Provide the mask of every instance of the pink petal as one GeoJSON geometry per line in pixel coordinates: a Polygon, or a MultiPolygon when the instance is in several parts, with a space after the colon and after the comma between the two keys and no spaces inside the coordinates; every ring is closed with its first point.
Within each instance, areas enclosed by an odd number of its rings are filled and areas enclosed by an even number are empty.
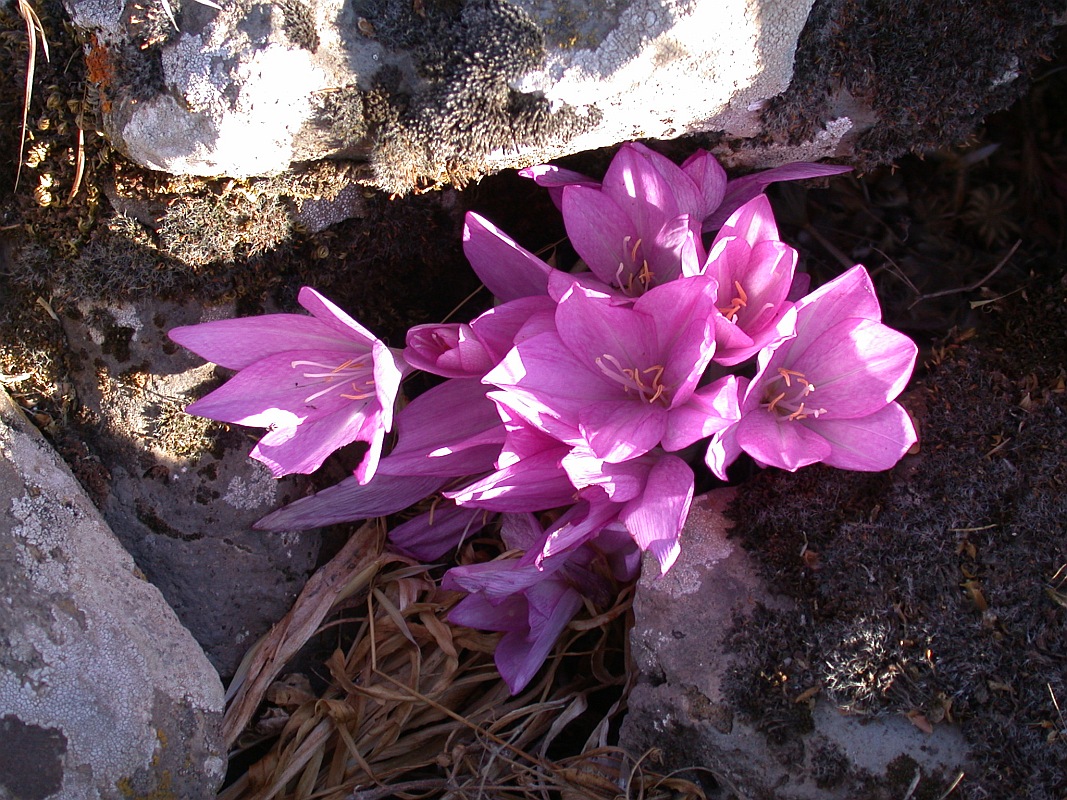
{"type": "Polygon", "coordinates": [[[553,272],[553,268],[522,247],[488,221],[473,212],[469,212],[466,217],[463,236],[463,249],[475,272],[494,296],[505,301],[527,296],[547,294],[548,276],[553,272]]]}
{"type": "Polygon", "coordinates": [[[801,467],[824,460],[831,454],[831,444],[801,423],[790,421],[764,409],[758,409],[746,414],[737,425],[736,438],[738,445],[745,451],[764,464],[778,467],[790,471],[795,471],[801,467]]]}
{"type": "Polygon", "coordinates": [[[177,327],[168,332],[169,338],[207,360],[229,369],[240,370],[270,355],[295,350],[345,350],[353,345],[351,340],[317,319],[299,314],[275,314],[213,321],[194,325],[177,327]]]}
{"type": "Polygon", "coordinates": [[[740,410],[738,402],[738,381],[736,376],[731,375],[720,379],[711,385],[698,389],[685,404],[669,411],[667,428],[662,440],[662,447],[669,452],[679,450],[699,440],[711,436],[740,420],[740,410]]]}
{"type": "Polygon", "coordinates": [[[379,474],[367,485],[360,485],[353,475],[338,483],[311,496],[296,501],[272,513],[255,523],[254,528],[261,530],[286,531],[310,529],[338,523],[387,515],[401,510],[431,495],[443,484],[445,479],[425,476],[391,476],[379,474]]]}
{"type": "Polygon", "coordinates": [[[846,319],[829,329],[802,351],[795,344],[788,360],[790,369],[803,373],[814,385],[808,406],[812,408],[825,408],[830,418],[853,418],[866,416],[882,408],[900,393],[911,376],[917,354],[917,347],[908,337],[878,322],[860,319],[846,319]]]}
{"type": "Polygon", "coordinates": [[[678,457],[666,456],[653,466],[643,495],[627,503],[619,517],[641,550],[651,550],[661,564],[661,570],[664,574],[671,566],[679,553],[678,538],[687,517],[694,490],[694,476],[689,466],[678,457]]]}
{"type": "Polygon", "coordinates": [[[862,471],[880,471],[888,469],[896,464],[917,440],[917,435],[911,418],[898,403],[894,402],[873,414],[861,418],[841,420],[833,419],[819,419],[817,427],[818,433],[832,445],[832,452],[824,460],[828,465],[843,469],[862,471]]]}
{"type": "Polygon", "coordinates": [[[572,186],[565,189],[562,206],[567,233],[575,250],[593,273],[602,281],[608,284],[618,284],[621,265],[631,264],[630,251],[636,247],[640,237],[634,223],[613,199],[600,190],[579,186],[572,186]]]}

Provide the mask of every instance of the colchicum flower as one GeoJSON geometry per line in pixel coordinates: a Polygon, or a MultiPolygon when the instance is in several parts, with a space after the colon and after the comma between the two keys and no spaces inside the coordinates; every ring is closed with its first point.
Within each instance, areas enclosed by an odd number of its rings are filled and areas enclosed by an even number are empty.
{"type": "Polygon", "coordinates": [[[761,463],[792,471],[819,461],[838,468],[862,471],[880,471],[894,466],[918,438],[909,415],[895,400],[911,376],[918,351],[913,341],[880,323],[881,313],[872,285],[865,269],[859,265],[797,302],[795,336],[758,355],[759,370],[744,393],[739,423],[713,436],[707,463],[719,477],[725,478],[725,469],[743,449],[761,463]]]}
{"type": "Polygon", "coordinates": [[[354,440],[370,445],[355,474],[361,484],[371,480],[377,468],[385,434],[391,429],[394,404],[402,377],[408,369],[402,358],[322,295],[307,286],[299,291],[299,303],[313,315],[279,314],[216,321],[172,329],[169,335],[176,342],[219,366],[239,371],[225,385],[185,408],[188,413],[226,422],[269,429],[249,455],[267,465],[275,477],[315,471],[331,453],[354,440]]]}

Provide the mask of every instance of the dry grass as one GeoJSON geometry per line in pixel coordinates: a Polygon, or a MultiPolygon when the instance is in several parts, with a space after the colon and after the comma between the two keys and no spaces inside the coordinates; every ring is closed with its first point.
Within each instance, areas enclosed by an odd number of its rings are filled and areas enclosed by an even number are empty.
{"type": "MultiPolygon", "coordinates": [[[[250,651],[232,686],[224,732],[236,755],[250,748],[269,749],[220,795],[220,800],[427,798],[518,800],[554,798],[704,798],[702,791],[689,781],[655,774],[645,767],[652,753],[636,759],[609,744],[609,729],[625,706],[626,670],[609,666],[624,646],[632,589],[625,589],[608,612],[581,616],[568,629],[537,679],[519,696],[512,697],[491,660],[498,636],[452,626],[445,616],[462,595],[440,591],[428,567],[384,550],[384,535],[379,525],[367,524],[311,579],[287,616],[250,651]],[[311,638],[325,631],[336,636],[338,644],[321,666],[327,686],[317,693],[303,676],[280,677],[289,661],[311,638]],[[614,696],[607,709],[593,710],[608,692],[614,696]]],[[[476,548],[467,547],[464,558],[472,558],[476,548]]]]}

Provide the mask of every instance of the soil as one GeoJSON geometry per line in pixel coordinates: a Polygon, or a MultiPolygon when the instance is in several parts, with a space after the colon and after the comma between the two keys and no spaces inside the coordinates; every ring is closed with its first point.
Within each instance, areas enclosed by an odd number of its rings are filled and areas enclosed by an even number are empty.
{"type": "MultiPolygon", "coordinates": [[[[959,798],[1067,798],[1067,575],[1067,367],[1067,107],[1067,64],[1060,57],[1039,73],[1028,96],[959,145],[815,187],[777,186],[771,195],[784,237],[798,249],[815,286],[858,262],[868,266],[880,292],[887,322],[920,342],[921,364],[904,402],[922,431],[918,451],[886,474],[847,473],[814,466],[793,475],[739,464],[731,476],[746,485],[734,510],[738,535],[761,560],[774,587],[801,600],[805,610],[794,620],[763,612],[757,625],[733,631],[735,646],[749,661],[732,679],[737,700],[776,737],[811,722],[797,696],[815,686],[853,714],[906,714],[919,727],[958,723],[975,749],[978,768],[953,790],[959,798]]],[[[510,174],[468,187],[394,199],[362,188],[341,164],[320,164],[283,177],[240,181],[180,179],[140,169],[112,151],[94,131],[94,102],[80,45],[55,1],[39,7],[50,47],[47,63],[39,52],[18,186],[0,198],[0,378],[96,497],[106,490],[108,475],[94,455],[93,421],[85,416],[69,377],[75,352],[51,318],[76,314],[79,299],[194,296],[206,305],[232,300],[240,314],[259,313],[266,305],[293,310],[298,287],[313,284],[394,346],[412,324],[442,320],[465,301],[464,317],[488,303],[461,254],[462,213],[479,209],[532,250],[547,248],[564,264],[570,259],[561,223],[545,192],[510,174]],[[352,187],[359,216],[318,230],[310,202],[336,193],[352,187]]],[[[0,153],[19,153],[26,52],[21,20],[2,10],[0,22],[0,153]]],[[[577,157],[568,167],[601,175],[611,153],[577,157]]],[[[0,161],[0,185],[15,187],[14,158],[0,161]]]]}

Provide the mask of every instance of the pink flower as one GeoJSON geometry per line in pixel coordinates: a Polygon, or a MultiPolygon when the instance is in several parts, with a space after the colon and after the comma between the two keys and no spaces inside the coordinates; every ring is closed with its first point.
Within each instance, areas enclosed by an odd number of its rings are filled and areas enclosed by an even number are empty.
{"type": "Polygon", "coordinates": [[[391,429],[394,403],[402,377],[408,369],[402,358],[322,295],[307,286],[299,292],[299,303],[313,315],[281,314],[216,321],[173,329],[169,337],[209,361],[238,372],[224,386],[186,407],[187,412],[221,421],[269,429],[249,455],[267,465],[276,478],[291,473],[312,473],[336,449],[358,440],[370,445],[355,474],[362,484],[372,479],[377,467],[385,434],[391,429]]]}
{"type": "Polygon", "coordinates": [[[874,472],[892,467],[918,438],[909,415],[895,400],[911,376],[918,348],[910,339],[880,323],[881,311],[865,269],[859,265],[797,302],[795,336],[775,348],[762,350],[758,359],[759,371],[746,388],[741,405],[742,418],[736,425],[713,436],[707,462],[716,474],[725,478],[725,468],[744,450],[762,464],[790,470],[818,462],[845,469],[874,472]]]}

